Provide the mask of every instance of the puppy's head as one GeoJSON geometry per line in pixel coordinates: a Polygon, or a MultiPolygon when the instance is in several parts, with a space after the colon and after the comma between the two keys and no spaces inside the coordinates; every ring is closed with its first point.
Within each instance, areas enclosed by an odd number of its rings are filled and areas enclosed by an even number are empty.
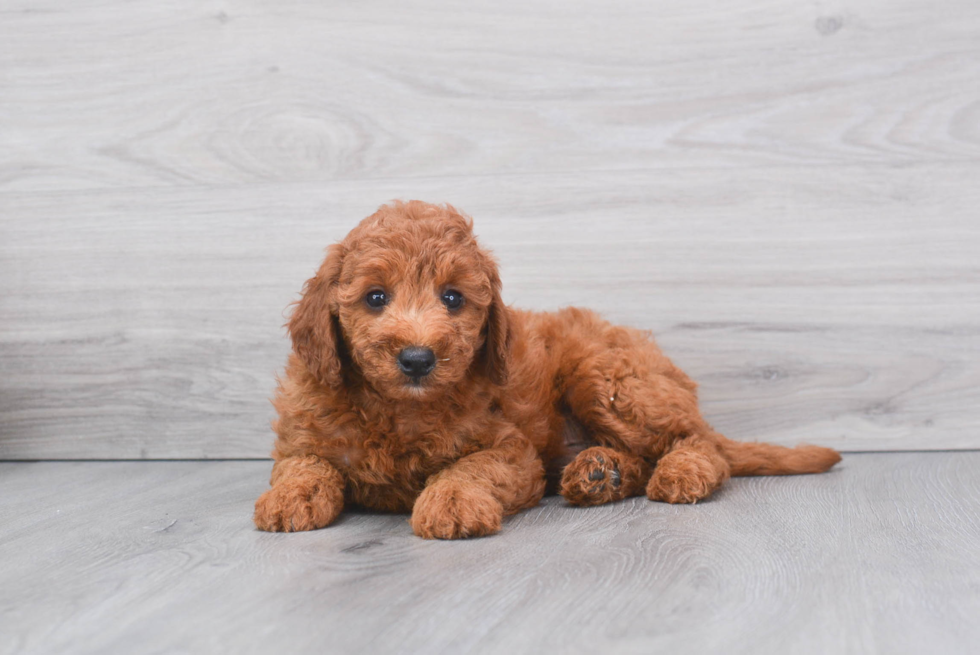
{"type": "Polygon", "coordinates": [[[316,276],[307,281],[303,294],[288,325],[295,351],[322,384],[342,386],[354,370],[380,393],[394,399],[433,399],[469,375],[484,375],[497,384],[505,383],[508,334],[506,311],[500,296],[500,280],[493,258],[479,247],[472,233],[472,222],[450,206],[442,207],[416,201],[390,204],[362,221],[341,243],[331,246],[316,276]]]}

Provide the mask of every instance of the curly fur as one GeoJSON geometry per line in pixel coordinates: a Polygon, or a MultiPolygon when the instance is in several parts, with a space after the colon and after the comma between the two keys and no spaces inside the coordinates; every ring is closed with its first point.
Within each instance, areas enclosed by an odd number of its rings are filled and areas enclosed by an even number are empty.
{"type": "Polygon", "coordinates": [[[308,530],[328,526],[349,503],[390,511],[411,511],[412,531],[424,538],[461,538],[498,532],[503,517],[537,504],[545,492],[547,470],[564,498],[575,505],[594,505],[645,493],[651,500],[689,504],[707,497],[731,475],[763,475],[824,472],[841,459],[835,451],[815,446],[785,447],[731,441],[714,431],[699,414],[695,384],[661,353],[649,333],[609,324],[590,311],[570,307],[553,313],[523,311],[504,306],[496,263],[473,237],[471,220],[452,208],[414,201],[386,206],[364,220],[340,243],[331,246],[319,271],[306,284],[288,325],[294,348],[273,400],[277,413],[272,487],[257,500],[254,521],[260,529],[274,531],[308,530]],[[411,384],[396,364],[398,352],[409,346],[429,347],[437,357],[435,369],[418,384],[411,384]],[[391,301],[381,309],[368,307],[364,297],[374,289],[384,289],[391,301]],[[466,298],[461,308],[449,311],[439,298],[450,287],[466,298]],[[578,445],[568,434],[586,434],[578,445]]]}

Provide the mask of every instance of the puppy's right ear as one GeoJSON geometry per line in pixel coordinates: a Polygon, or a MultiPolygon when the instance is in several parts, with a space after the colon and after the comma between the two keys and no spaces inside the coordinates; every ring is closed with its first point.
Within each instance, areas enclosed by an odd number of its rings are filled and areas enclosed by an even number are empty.
{"type": "Polygon", "coordinates": [[[342,381],[341,366],[341,351],[343,347],[338,319],[335,310],[335,289],[342,267],[342,245],[336,244],[329,247],[326,258],[315,276],[305,283],[301,300],[297,303],[288,324],[288,330],[292,339],[294,351],[306,365],[312,374],[323,384],[334,387],[340,386],[342,381]]]}

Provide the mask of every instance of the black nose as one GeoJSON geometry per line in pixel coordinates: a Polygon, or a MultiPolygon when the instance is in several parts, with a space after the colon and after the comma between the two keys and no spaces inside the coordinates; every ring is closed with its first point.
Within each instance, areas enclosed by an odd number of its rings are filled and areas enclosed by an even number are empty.
{"type": "Polygon", "coordinates": [[[436,362],[435,355],[431,349],[419,347],[410,347],[401,351],[398,357],[399,368],[407,375],[416,378],[420,378],[427,375],[434,369],[436,362]]]}

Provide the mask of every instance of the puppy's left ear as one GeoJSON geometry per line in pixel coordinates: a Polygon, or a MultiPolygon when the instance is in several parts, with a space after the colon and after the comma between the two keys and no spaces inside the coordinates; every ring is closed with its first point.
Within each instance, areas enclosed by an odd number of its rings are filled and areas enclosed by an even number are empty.
{"type": "Polygon", "coordinates": [[[484,357],[486,372],[491,381],[498,385],[506,384],[508,376],[507,366],[509,355],[511,333],[509,326],[508,311],[501,298],[501,283],[498,275],[494,269],[491,275],[492,299],[488,311],[484,352],[484,357]]]}

